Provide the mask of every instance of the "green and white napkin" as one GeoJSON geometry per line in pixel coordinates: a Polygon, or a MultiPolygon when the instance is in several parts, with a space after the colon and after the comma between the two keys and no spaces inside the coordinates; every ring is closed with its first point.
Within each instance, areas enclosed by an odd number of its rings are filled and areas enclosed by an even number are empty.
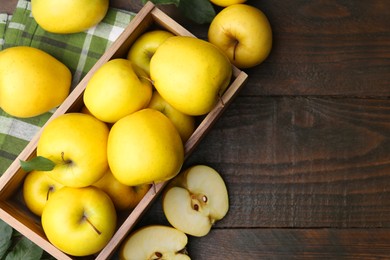
{"type": "MultiPolygon", "coordinates": [[[[98,60],[101,56],[123,31],[136,14],[122,10],[110,8],[106,16],[100,24],[84,32],[73,34],[55,34],[47,32],[40,27],[35,21],[31,14],[31,2],[24,0],[19,0],[16,9],[12,15],[0,14],[0,50],[15,46],[31,46],[42,50],[52,55],[66,65],[71,71],[73,76],[72,89],[76,86],[98,60]]],[[[50,117],[54,111],[51,111],[36,117],[25,119],[16,118],[9,115],[0,109],[0,175],[2,175],[28,143],[50,117]]]]}

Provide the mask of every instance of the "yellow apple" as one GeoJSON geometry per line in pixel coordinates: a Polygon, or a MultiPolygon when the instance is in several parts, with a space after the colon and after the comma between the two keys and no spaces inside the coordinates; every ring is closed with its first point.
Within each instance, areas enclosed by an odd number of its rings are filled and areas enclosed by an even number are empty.
{"type": "Polygon", "coordinates": [[[161,182],[172,178],[179,173],[184,160],[184,149],[182,141],[177,130],[170,120],[162,113],[154,109],[146,108],[125,117],[116,122],[111,128],[108,139],[107,154],[109,166],[115,178],[119,181],[127,185],[132,186],[161,182]]]}
{"type": "Polygon", "coordinates": [[[0,52],[0,106],[4,111],[13,116],[24,118],[36,116],[46,112],[60,105],[68,95],[71,87],[71,72],[65,65],[49,54],[33,47],[23,46],[11,47],[0,52]]]}
{"type": "Polygon", "coordinates": [[[91,78],[86,87],[84,94],[84,102],[90,113],[100,120],[105,122],[112,123],[116,122],[121,118],[147,106],[152,96],[152,86],[146,73],[126,59],[117,58],[109,61],[100,67],[91,78]]]}
{"type": "Polygon", "coordinates": [[[230,83],[232,72],[232,67],[227,57],[214,45],[204,40],[192,37],[184,36],[172,36],[167,39],[161,44],[152,57],[150,64],[150,75],[155,87],[160,94],[171,106],[185,114],[196,116],[208,113],[215,105],[230,83]]]}
{"type": "Polygon", "coordinates": [[[152,259],[162,259],[189,260],[190,258],[186,253],[186,247],[188,240],[186,234],[170,226],[158,225],[148,225],[140,228],[131,233],[125,240],[120,248],[119,257],[120,260],[152,259]]]}
{"type": "Polygon", "coordinates": [[[45,30],[49,32],[63,34],[82,32],[83,31],[98,24],[105,16],[109,7],[109,0],[63,0],[59,1],[45,0],[31,0],[31,8],[32,14],[37,23],[45,30]]]}
{"type": "Polygon", "coordinates": [[[139,37],[131,46],[128,53],[127,58],[135,64],[142,69],[150,76],[150,59],[154,54],[156,50],[161,44],[163,42],[168,38],[175,35],[170,32],[164,30],[158,29],[160,30],[154,30],[146,32],[139,37]]]}
{"type": "Polygon", "coordinates": [[[195,130],[195,120],[194,116],[184,114],[171,106],[171,105],[162,98],[158,91],[154,91],[150,102],[149,103],[148,107],[155,109],[161,112],[169,118],[175,126],[179,133],[184,144],[186,142],[195,130]]]}
{"type": "Polygon", "coordinates": [[[152,185],[146,184],[135,186],[129,186],[122,183],[117,180],[113,175],[109,168],[100,180],[94,183],[93,186],[98,187],[109,195],[114,204],[116,209],[119,211],[127,209],[134,209],[148,191],[152,185]]]}
{"type": "Polygon", "coordinates": [[[86,114],[92,115],[93,117],[93,115],[85,105],[81,108],[80,112],[86,114]]]}
{"type": "Polygon", "coordinates": [[[247,1],[245,0],[211,0],[209,1],[216,5],[223,7],[225,7],[235,4],[241,4],[247,1]]]}
{"type": "Polygon", "coordinates": [[[213,224],[224,217],[227,213],[229,208],[229,202],[227,189],[224,181],[219,173],[214,169],[205,165],[195,165],[180,173],[169,185],[166,189],[163,195],[163,210],[167,219],[172,226],[190,235],[199,237],[207,235],[210,231],[213,224]]]}
{"type": "Polygon", "coordinates": [[[37,155],[48,159],[55,163],[55,168],[46,173],[52,178],[66,186],[77,187],[82,187],[90,185],[94,183],[102,177],[108,168],[107,155],[107,141],[109,131],[107,125],[90,115],[81,113],[68,113],[59,116],[51,121],[44,127],[37,144],[37,155]]]}
{"type": "Polygon", "coordinates": [[[43,171],[30,171],[27,175],[23,183],[23,197],[27,207],[36,215],[41,216],[44,207],[49,198],[58,190],[63,187],[63,185],[51,178],[43,171]]]}
{"type": "Polygon", "coordinates": [[[220,48],[229,58],[232,64],[241,69],[253,67],[263,62],[270,54],[272,47],[272,30],[269,22],[265,14],[257,8],[246,4],[234,4],[222,9],[214,18],[209,26],[208,35],[208,40],[220,48]]]}
{"type": "Polygon", "coordinates": [[[114,205],[108,195],[96,187],[89,186],[89,187],[80,188],[64,187],[55,193],[53,195],[47,203],[43,210],[41,221],[43,229],[49,241],[55,246],[67,254],[75,256],[85,256],[97,253],[105,247],[115,232],[117,216],[114,205]]]}

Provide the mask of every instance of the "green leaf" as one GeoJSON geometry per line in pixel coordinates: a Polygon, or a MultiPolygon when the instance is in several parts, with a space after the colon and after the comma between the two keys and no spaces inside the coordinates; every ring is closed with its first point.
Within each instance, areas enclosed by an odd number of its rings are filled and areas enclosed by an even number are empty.
{"type": "Polygon", "coordinates": [[[209,23],[212,21],[216,14],[213,6],[210,2],[209,0],[181,0],[179,5],[178,7],[181,12],[188,18],[199,24],[202,24],[209,23]]]}
{"type": "Polygon", "coordinates": [[[6,260],[33,260],[40,259],[42,255],[43,251],[43,249],[38,246],[25,237],[22,237],[17,243],[11,252],[8,253],[5,259],[6,260]]]}
{"type": "Polygon", "coordinates": [[[13,231],[12,227],[2,220],[0,220],[0,259],[3,259],[7,251],[12,243],[12,235],[13,231]]]}
{"type": "Polygon", "coordinates": [[[24,171],[29,172],[33,170],[47,171],[51,171],[55,166],[55,163],[52,161],[44,157],[40,156],[37,156],[28,161],[24,161],[20,160],[21,167],[24,171]]]}
{"type": "MultiPolygon", "coordinates": [[[[164,5],[173,4],[177,6],[179,6],[180,0],[150,0],[153,3],[157,5],[158,4],[164,5]]],[[[142,3],[145,4],[149,1],[149,0],[142,0],[142,3]]]]}

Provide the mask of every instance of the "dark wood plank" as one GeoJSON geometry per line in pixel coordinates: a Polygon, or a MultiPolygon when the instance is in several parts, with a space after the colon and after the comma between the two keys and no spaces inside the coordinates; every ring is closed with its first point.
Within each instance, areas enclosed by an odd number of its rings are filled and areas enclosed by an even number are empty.
{"type": "Polygon", "coordinates": [[[387,1],[380,0],[368,1],[314,1],[296,0],[294,1],[249,1],[249,3],[260,8],[268,17],[273,28],[274,36],[274,45],[270,56],[264,63],[257,67],[247,71],[250,77],[249,86],[243,92],[248,95],[330,95],[353,96],[390,96],[390,90],[390,9],[387,1]]]}
{"type": "Polygon", "coordinates": [[[236,229],[232,230],[220,229],[214,229],[207,236],[199,238],[189,237],[188,250],[190,256],[194,259],[200,260],[221,259],[298,259],[389,259],[390,251],[390,229],[371,230],[367,229],[309,229],[305,230],[289,229],[236,229]]]}
{"type": "MultiPolygon", "coordinates": [[[[189,159],[186,165],[197,164],[205,164],[215,167],[224,177],[230,193],[230,210],[227,216],[216,226],[225,228],[252,227],[288,227],[292,228],[325,227],[388,227],[390,223],[390,138],[390,100],[358,99],[350,99],[287,97],[272,98],[238,97],[231,105],[189,159]]],[[[165,222],[159,200],[146,217],[146,223],[165,222]]]]}
{"type": "Polygon", "coordinates": [[[226,112],[198,149],[191,159],[193,163],[205,163],[213,165],[224,174],[231,192],[232,213],[226,220],[227,226],[288,227],[385,227],[390,225],[390,192],[388,188],[390,183],[390,131],[390,100],[348,99],[290,98],[286,97],[272,98],[239,97],[226,112]]]}

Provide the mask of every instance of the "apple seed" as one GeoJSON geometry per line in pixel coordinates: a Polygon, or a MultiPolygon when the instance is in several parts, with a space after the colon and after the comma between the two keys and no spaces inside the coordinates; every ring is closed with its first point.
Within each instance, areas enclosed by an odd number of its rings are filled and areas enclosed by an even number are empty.
{"type": "Polygon", "coordinates": [[[199,211],[201,206],[202,205],[206,204],[208,201],[208,199],[206,195],[200,194],[193,194],[192,193],[191,198],[193,204],[192,206],[195,211],[199,211]]]}
{"type": "Polygon", "coordinates": [[[194,204],[193,207],[195,211],[199,211],[199,205],[198,204],[194,204]]]}

